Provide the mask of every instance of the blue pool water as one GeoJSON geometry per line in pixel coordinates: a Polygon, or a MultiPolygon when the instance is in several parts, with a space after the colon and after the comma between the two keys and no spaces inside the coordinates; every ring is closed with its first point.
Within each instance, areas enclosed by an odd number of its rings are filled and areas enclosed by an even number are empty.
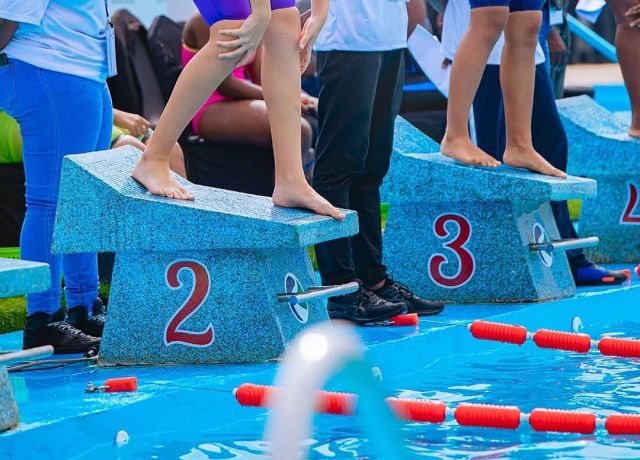
{"type": "MultiPolygon", "coordinates": [[[[612,412],[640,413],[640,372],[637,360],[605,357],[594,351],[586,355],[541,349],[528,341],[522,347],[474,339],[465,325],[478,318],[510,324],[520,324],[533,332],[540,328],[569,331],[573,319],[579,315],[587,333],[596,340],[603,335],[640,338],[640,325],[636,309],[640,302],[640,291],[628,283],[623,287],[581,290],[576,298],[538,304],[506,305],[453,305],[432,322],[422,319],[419,329],[382,327],[358,329],[367,348],[367,362],[381,370],[384,388],[393,396],[443,401],[452,409],[461,402],[516,405],[525,413],[535,408],[564,409],[585,409],[603,417],[612,412]]],[[[19,429],[0,435],[0,458],[149,459],[269,459],[263,433],[268,409],[240,407],[230,391],[243,383],[272,384],[277,368],[276,362],[251,365],[226,365],[103,369],[83,364],[58,369],[11,374],[21,414],[19,429]],[[89,379],[97,384],[109,378],[136,375],[140,386],[136,393],[106,394],[87,394],[83,391],[89,379]],[[113,442],[119,430],[127,431],[130,443],[118,448],[113,442]]],[[[524,422],[517,431],[462,427],[450,418],[442,425],[401,422],[399,428],[413,458],[640,458],[639,436],[611,436],[600,429],[592,436],[535,432],[524,422]]],[[[376,459],[360,417],[317,415],[309,444],[310,459],[376,459]]],[[[19,333],[0,337],[0,348],[11,349],[19,340],[19,333]]],[[[337,375],[326,388],[350,392],[337,375]]]]}
{"type": "MultiPolygon", "coordinates": [[[[508,345],[486,353],[451,356],[437,361],[412,373],[385,379],[385,384],[395,396],[443,401],[451,408],[462,402],[509,405],[517,405],[524,413],[536,408],[547,408],[592,411],[602,418],[613,412],[640,413],[640,371],[637,360],[612,358],[593,353],[586,355],[537,349],[533,344],[526,344],[521,348],[508,345]]],[[[524,423],[518,431],[462,427],[453,420],[440,425],[406,423],[402,425],[402,434],[416,458],[603,458],[638,458],[640,454],[640,436],[610,436],[600,429],[593,435],[556,434],[535,432],[524,423]]],[[[245,408],[246,416],[255,416],[208,432],[196,433],[170,441],[157,441],[152,445],[129,451],[136,458],[176,458],[192,460],[237,458],[242,459],[267,458],[266,445],[261,439],[265,416],[259,409],[245,408]]],[[[358,417],[317,416],[309,457],[313,459],[338,458],[376,458],[375,452],[370,452],[358,417]]],[[[640,325],[636,322],[621,322],[589,331],[593,338],[602,334],[640,338],[640,325]]]]}

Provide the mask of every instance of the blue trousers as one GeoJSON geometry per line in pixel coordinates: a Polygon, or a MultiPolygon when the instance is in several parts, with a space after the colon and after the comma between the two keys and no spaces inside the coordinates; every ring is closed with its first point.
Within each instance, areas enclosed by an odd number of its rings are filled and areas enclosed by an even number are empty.
{"type": "Polygon", "coordinates": [[[20,125],[23,142],[23,157],[26,180],[26,199],[27,209],[21,235],[20,247],[22,259],[49,263],[51,276],[51,288],[44,292],[27,295],[28,314],[43,312],[51,314],[60,308],[61,286],[61,272],[64,273],[66,303],[68,307],[85,306],[89,309],[97,297],[98,289],[97,258],[95,253],[55,256],[51,255],[51,244],[60,180],[62,159],[66,155],[109,149],[113,118],[111,99],[106,83],[42,69],[12,58],[9,64],[0,68],[0,108],[16,119],[20,125]]]}
{"type": "MultiPolygon", "coordinates": [[[[556,168],[566,171],[568,156],[568,145],[567,136],[558,113],[553,89],[548,71],[544,63],[536,65],[534,99],[532,117],[532,134],[534,148],[556,168]]],[[[487,65],[473,104],[473,109],[477,141],[479,148],[501,161],[506,144],[506,134],[504,110],[500,85],[498,65],[487,65]]],[[[561,238],[577,238],[577,234],[570,220],[567,201],[550,203],[561,238]]],[[[584,249],[566,250],[571,267],[576,268],[587,264],[584,249]]]]}

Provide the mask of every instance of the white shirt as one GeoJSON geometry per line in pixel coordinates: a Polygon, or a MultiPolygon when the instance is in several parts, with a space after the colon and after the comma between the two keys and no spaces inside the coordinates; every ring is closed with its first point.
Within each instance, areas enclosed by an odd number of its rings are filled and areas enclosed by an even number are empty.
{"type": "Polygon", "coordinates": [[[329,5],[328,17],[315,45],[315,50],[320,51],[340,50],[345,51],[385,51],[406,48],[408,23],[406,0],[330,0],[329,5]]]}
{"type": "Polygon", "coordinates": [[[44,69],[66,73],[102,82],[106,80],[107,73],[106,44],[106,11],[105,0],[0,0],[0,17],[20,23],[10,43],[2,50],[10,57],[44,69]]]}
{"type": "MultiPolygon", "coordinates": [[[[470,6],[468,0],[449,0],[445,9],[443,22],[442,41],[442,51],[445,57],[452,61],[458,46],[468,28],[470,20],[470,6]]],[[[493,49],[487,63],[489,65],[499,65],[504,44],[504,34],[502,34],[493,49]]],[[[536,65],[543,63],[545,59],[541,46],[538,44],[536,49],[535,60],[536,65]]]]}

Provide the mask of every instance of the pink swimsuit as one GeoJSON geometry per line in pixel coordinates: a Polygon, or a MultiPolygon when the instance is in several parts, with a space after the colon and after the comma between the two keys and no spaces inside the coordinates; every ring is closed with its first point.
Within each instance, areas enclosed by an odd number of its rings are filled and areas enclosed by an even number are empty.
{"type": "MultiPolygon", "coordinates": [[[[198,127],[199,120],[205,109],[214,103],[226,100],[231,100],[231,98],[224,96],[216,89],[203,105],[198,111],[192,120],[192,126],[195,133],[200,137],[200,133],[198,127]]],[[[183,68],[194,57],[198,50],[192,48],[183,43],[182,46],[182,62],[183,68]]],[[[249,80],[246,76],[246,66],[235,68],[232,73],[233,77],[242,80],[249,80]]],[[[249,66],[253,61],[248,64],[249,66]]]]}

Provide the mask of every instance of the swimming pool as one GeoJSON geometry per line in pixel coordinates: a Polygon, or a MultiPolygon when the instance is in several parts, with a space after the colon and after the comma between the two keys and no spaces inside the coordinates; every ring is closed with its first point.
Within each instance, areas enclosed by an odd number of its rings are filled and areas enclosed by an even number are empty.
{"type": "MultiPolygon", "coordinates": [[[[519,346],[475,340],[464,326],[478,318],[510,324],[521,324],[531,332],[541,328],[570,331],[572,320],[579,315],[585,327],[584,332],[597,339],[603,334],[640,338],[640,323],[634,305],[640,305],[640,292],[628,284],[622,287],[581,290],[576,298],[538,304],[449,306],[436,322],[421,321],[419,329],[383,327],[358,329],[367,348],[367,361],[380,369],[388,395],[444,401],[450,409],[463,402],[518,406],[524,413],[536,408],[569,409],[583,408],[603,417],[612,412],[640,413],[640,372],[635,360],[604,357],[595,351],[586,355],[541,349],[529,342],[519,346]]],[[[65,368],[11,374],[21,414],[20,428],[0,436],[0,455],[4,458],[112,458],[253,459],[267,458],[267,445],[262,439],[267,409],[240,407],[230,391],[243,383],[272,384],[277,367],[274,363],[260,364],[100,369],[83,364],[65,368]],[[139,386],[138,392],[114,394],[84,394],[87,381],[98,382],[127,375],[137,375],[139,386]],[[119,430],[128,432],[129,443],[119,448],[113,443],[119,430]]],[[[454,420],[441,425],[400,422],[402,436],[415,458],[637,458],[638,436],[610,436],[600,429],[592,436],[535,432],[524,423],[517,431],[459,426],[454,420]]],[[[308,458],[378,458],[365,438],[362,419],[355,417],[317,415],[308,458]]],[[[8,350],[19,335],[2,336],[0,346],[8,350]]],[[[328,388],[350,392],[337,377],[329,383],[328,388]]]]}

